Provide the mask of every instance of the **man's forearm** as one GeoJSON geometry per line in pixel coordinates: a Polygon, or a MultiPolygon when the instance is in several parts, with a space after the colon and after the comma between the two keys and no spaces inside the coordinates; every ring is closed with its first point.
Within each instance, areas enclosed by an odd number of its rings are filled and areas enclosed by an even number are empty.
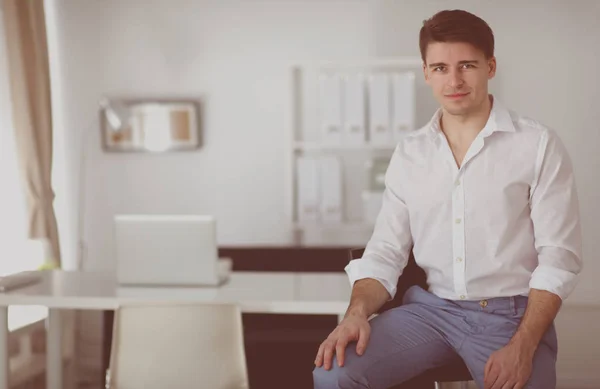
{"type": "Polygon", "coordinates": [[[531,289],[530,292],[526,311],[516,332],[509,343],[519,346],[533,353],[534,353],[545,333],[557,315],[559,311],[562,301],[560,297],[552,293],[543,290],[531,289]]]}
{"type": "Polygon", "coordinates": [[[364,316],[366,319],[379,310],[379,309],[391,296],[382,284],[377,280],[369,278],[365,278],[355,282],[352,291],[349,307],[344,317],[347,317],[353,315],[364,316]]]}

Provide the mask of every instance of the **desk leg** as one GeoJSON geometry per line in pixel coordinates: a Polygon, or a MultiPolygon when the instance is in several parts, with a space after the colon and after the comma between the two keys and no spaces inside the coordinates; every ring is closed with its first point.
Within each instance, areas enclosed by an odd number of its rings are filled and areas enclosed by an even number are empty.
{"type": "Polygon", "coordinates": [[[63,389],[63,375],[62,352],[62,323],[60,310],[51,308],[48,313],[47,330],[47,345],[46,349],[47,355],[47,389],[63,389]]]}
{"type": "Polygon", "coordinates": [[[0,306],[0,389],[9,389],[9,383],[10,379],[9,374],[9,355],[8,332],[8,306],[0,306]]]}

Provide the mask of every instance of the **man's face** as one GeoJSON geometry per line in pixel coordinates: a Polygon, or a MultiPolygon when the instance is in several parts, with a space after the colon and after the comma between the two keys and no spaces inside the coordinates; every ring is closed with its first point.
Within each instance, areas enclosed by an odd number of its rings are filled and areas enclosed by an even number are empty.
{"type": "Polygon", "coordinates": [[[488,80],[494,77],[497,63],[493,57],[487,60],[482,52],[471,45],[466,43],[448,43],[436,42],[428,45],[425,58],[426,62],[423,67],[426,83],[432,87],[433,94],[443,108],[452,115],[466,115],[477,110],[488,96],[488,80]]]}

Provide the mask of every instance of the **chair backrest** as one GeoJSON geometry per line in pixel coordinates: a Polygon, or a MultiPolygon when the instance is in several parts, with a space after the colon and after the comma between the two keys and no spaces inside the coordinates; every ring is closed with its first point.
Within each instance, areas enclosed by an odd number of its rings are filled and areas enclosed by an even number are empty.
{"type": "Polygon", "coordinates": [[[241,312],[238,306],[227,304],[191,304],[173,305],[163,304],[161,305],[142,305],[124,306],[118,309],[115,315],[110,366],[109,387],[119,389],[170,389],[202,387],[214,389],[236,389],[248,387],[248,381],[241,312]]]}
{"type": "MultiPolygon", "coordinates": [[[[414,285],[420,286],[427,291],[428,287],[426,280],[426,275],[423,269],[419,267],[416,263],[412,250],[411,250],[408,262],[406,266],[398,280],[396,294],[392,300],[385,303],[378,311],[379,314],[389,309],[402,305],[402,301],[405,293],[408,288],[414,285]]],[[[349,258],[350,260],[362,258],[365,248],[358,248],[356,249],[351,249],[349,253],[349,258]]]]}

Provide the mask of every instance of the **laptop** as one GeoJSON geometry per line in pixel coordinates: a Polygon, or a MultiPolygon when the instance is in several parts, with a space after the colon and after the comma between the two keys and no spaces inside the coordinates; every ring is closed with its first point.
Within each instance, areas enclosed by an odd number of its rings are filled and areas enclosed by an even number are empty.
{"type": "Polygon", "coordinates": [[[205,215],[142,215],[115,215],[114,220],[117,276],[118,284],[122,286],[161,286],[170,287],[187,286],[191,287],[223,285],[229,278],[232,264],[230,259],[218,258],[218,252],[216,234],[216,221],[213,216],[205,215]]]}

